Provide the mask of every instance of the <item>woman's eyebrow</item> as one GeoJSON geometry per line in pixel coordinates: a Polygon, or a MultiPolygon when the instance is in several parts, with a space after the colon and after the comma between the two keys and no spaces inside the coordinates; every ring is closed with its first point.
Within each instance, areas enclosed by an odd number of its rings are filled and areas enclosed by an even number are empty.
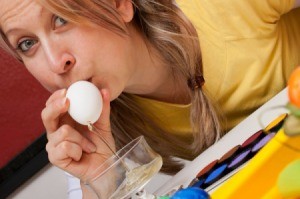
{"type": "Polygon", "coordinates": [[[8,42],[11,44],[13,43],[17,36],[22,30],[21,28],[13,28],[8,30],[4,32],[3,31],[3,36],[5,36],[8,42]]]}
{"type": "Polygon", "coordinates": [[[9,35],[14,34],[22,30],[19,28],[13,28],[11,29],[10,29],[6,31],[4,31],[4,34],[7,36],[5,37],[9,37],[9,35]]]}

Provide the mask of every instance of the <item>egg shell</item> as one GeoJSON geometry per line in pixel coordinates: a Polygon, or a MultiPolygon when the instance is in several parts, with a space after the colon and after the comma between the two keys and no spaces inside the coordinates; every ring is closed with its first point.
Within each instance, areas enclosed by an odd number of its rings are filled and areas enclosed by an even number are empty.
{"type": "Polygon", "coordinates": [[[80,81],[73,83],[68,89],[66,95],[70,102],[70,105],[68,111],[71,117],[77,122],[83,125],[87,125],[90,123],[95,123],[99,118],[101,114],[103,105],[102,97],[99,90],[98,89],[95,85],[87,81],[80,81]]]}

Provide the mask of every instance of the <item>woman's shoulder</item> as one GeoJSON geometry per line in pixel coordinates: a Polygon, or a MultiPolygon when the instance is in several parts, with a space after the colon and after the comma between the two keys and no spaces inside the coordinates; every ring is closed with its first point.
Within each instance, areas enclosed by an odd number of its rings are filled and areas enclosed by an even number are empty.
{"type": "Polygon", "coordinates": [[[266,34],[274,28],[276,28],[276,23],[281,17],[283,15],[291,10],[294,5],[294,0],[270,0],[266,1],[256,0],[229,0],[225,1],[215,0],[188,0],[190,1],[182,0],[176,0],[177,4],[192,22],[200,34],[214,34],[218,37],[227,37],[231,38],[252,37],[257,36],[257,34],[266,34]]]}

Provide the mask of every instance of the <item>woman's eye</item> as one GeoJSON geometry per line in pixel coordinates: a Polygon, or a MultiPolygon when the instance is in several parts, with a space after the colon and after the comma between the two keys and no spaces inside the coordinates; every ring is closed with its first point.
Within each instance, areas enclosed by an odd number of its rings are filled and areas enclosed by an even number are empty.
{"type": "Polygon", "coordinates": [[[30,50],[33,45],[37,43],[37,41],[32,39],[28,39],[24,40],[18,44],[18,49],[22,51],[22,52],[26,52],[30,50]]]}
{"type": "Polygon", "coordinates": [[[66,20],[58,16],[55,16],[54,21],[54,29],[56,29],[56,28],[64,25],[68,22],[66,20]]]}

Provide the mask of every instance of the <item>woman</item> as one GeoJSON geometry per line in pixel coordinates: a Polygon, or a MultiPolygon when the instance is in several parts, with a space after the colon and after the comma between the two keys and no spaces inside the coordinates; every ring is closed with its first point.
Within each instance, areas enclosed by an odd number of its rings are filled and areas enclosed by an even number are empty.
{"type": "Polygon", "coordinates": [[[110,151],[85,127],[75,124],[66,113],[69,105],[65,95],[67,87],[72,83],[79,80],[87,80],[95,84],[100,90],[104,100],[104,108],[100,120],[94,125],[103,130],[102,134],[112,145],[116,143],[118,148],[143,133],[151,147],[161,154],[164,160],[163,171],[170,173],[177,172],[181,165],[173,157],[191,159],[214,142],[219,135],[219,127],[216,116],[201,87],[203,83],[200,49],[195,30],[177,7],[170,1],[160,5],[158,2],[132,2],[127,0],[115,1],[94,1],[70,2],[65,5],[61,2],[51,1],[37,1],[27,0],[25,1],[1,1],[1,25],[3,45],[22,61],[30,72],[40,81],[43,86],[53,93],[47,102],[42,115],[48,138],[47,150],[52,163],[84,181],[100,162],[111,156],[110,151]],[[191,109],[191,118],[195,131],[189,125],[189,102],[192,102],[191,109]],[[179,130],[174,125],[180,122],[179,130]],[[112,101],[111,115],[109,101],[112,101]],[[179,115],[180,119],[171,115],[179,115]]]}
{"type": "MultiPolygon", "coordinates": [[[[0,21],[2,37],[2,46],[23,62],[27,68],[40,82],[44,87],[53,93],[47,102],[42,115],[48,138],[47,150],[52,163],[84,181],[95,168],[95,162],[103,161],[112,154],[87,128],[74,123],[67,113],[69,103],[65,96],[66,88],[72,83],[79,80],[87,80],[95,84],[100,90],[104,100],[104,109],[100,119],[95,124],[110,143],[118,148],[141,134],[145,136],[148,142],[164,159],[163,171],[169,173],[177,172],[181,165],[173,157],[192,159],[217,140],[222,134],[284,87],[285,78],[295,65],[300,63],[294,46],[300,44],[298,41],[287,46],[278,59],[284,61],[278,64],[274,58],[267,55],[260,60],[255,51],[250,53],[241,47],[250,47],[258,51],[270,43],[267,50],[281,48],[273,45],[273,40],[281,42],[287,37],[281,31],[285,24],[286,20],[279,20],[281,16],[293,8],[299,6],[299,1],[274,0],[263,3],[258,0],[222,2],[218,1],[177,1],[178,5],[169,0],[101,0],[95,1],[14,0],[3,0],[0,4],[0,21]],[[222,124],[222,132],[216,114],[206,95],[209,91],[213,97],[214,103],[219,105],[228,122],[222,124]],[[204,87],[203,69],[196,29],[199,35],[205,70],[206,83],[204,87]],[[270,90],[268,79],[276,73],[275,88],[270,90]],[[287,52],[296,56],[284,69],[287,52]],[[195,29],[178,6],[185,12],[195,25],[195,29]],[[256,80],[262,76],[266,77],[257,84],[256,80]]],[[[299,26],[292,26],[293,33],[299,31],[299,26]]],[[[287,16],[292,22],[296,16],[287,16]]]]}

